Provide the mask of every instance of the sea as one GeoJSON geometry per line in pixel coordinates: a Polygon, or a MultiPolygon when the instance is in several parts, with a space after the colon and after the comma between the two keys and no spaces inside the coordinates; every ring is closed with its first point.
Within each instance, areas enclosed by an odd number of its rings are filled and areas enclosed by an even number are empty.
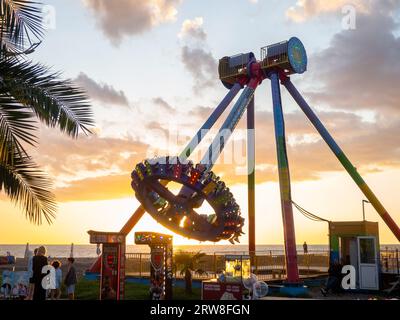
{"type": "MultiPolygon", "coordinates": [[[[216,254],[220,253],[229,254],[247,254],[248,250],[247,245],[222,245],[217,244],[213,245],[178,245],[174,246],[174,251],[178,251],[180,250],[192,252],[200,251],[209,254],[216,254]]],[[[85,258],[98,257],[96,252],[97,246],[92,244],[84,245],[77,245],[73,245],[73,256],[76,258],[85,258]]],[[[0,256],[5,255],[9,252],[12,255],[18,258],[23,258],[26,250],[26,244],[0,244],[0,256]]],[[[46,246],[49,257],[60,258],[69,257],[71,252],[71,245],[58,245],[50,244],[46,246]]],[[[270,252],[277,253],[285,251],[283,245],[256,245],[256,251],[262,253],[266,253],[270,252]]],[[[145,253],[150,252],[149,246],[143,245],[127,245],[127,253],[145,253]]],[[[309,252],[328,252],[328,245],[310,245],[307,246],[309,252]]],[[[392,244],[381,245],[381,251],[400,249],[400,245],[392,244]]],[[[32,251],[41,244],[29,244],[29,250],[32,251]]],[[[303,246],[298,244],[297,249],[298,253],[303,252],[303,246]]]]}

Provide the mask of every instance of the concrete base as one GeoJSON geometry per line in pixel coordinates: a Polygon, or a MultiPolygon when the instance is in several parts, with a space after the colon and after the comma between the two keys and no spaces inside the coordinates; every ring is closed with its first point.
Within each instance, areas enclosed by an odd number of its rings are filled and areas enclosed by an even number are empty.
{"type": "Polygon", "coordinates": [[[307,298],[303,298],[287,297],[278,297],[269,296],[259,299],[262,300],[270,300],[274,301],[289,300],[303,300],[301,301],[308,300],[319,300],[317,299],[307,298]]]}
{"type": "Polygon", "coordinates": [[[299,284],[282,284],[284,285],[280,287],[279,292],[281,294],[290,297],[303,297],[309,294],[309,292],[308,287],[301,283],[299,284]]]}

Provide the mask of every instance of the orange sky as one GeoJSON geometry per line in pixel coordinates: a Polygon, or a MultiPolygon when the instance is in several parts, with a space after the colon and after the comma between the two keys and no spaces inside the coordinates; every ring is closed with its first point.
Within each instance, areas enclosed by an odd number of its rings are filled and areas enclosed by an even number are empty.
{"type": "MultiPolygon", "coordinates": [[[[0,201],[0,210],[2,218],[0,243],[43,243],[66,244],[71,242],[78,243],[88,243],[88,236],[86,231],[91,230],[118,231],[136,207],[138,203],[134,197],[106,200],[61,203],[57,219],[52,226],[43,225],[39,227],[29,224],[19,212],[7,201],[0,201]]],[[[349,177],[344,173],[326,174],[323,180],[297,183],[293,184],[293,199],[308,210],[325,218],[335,220],[356,220],[362,218],[361,201],[363,197],[349,177]]],[[[279,199],[279,192],[277,183],[264,183],[257,185],[256,193],[256,236],[258,244],[277,244],[283,241],[279,199]]],[[[396,221],[400,221],[400,202],[396,195],[396,184],[400,178],[400,170],[388,170],[384,172],[366,175],[366,179],[396,221]]],[[[298,244],[306,241],[311,244],[328,244],[327,224],[322,222],[315,222],[308,220],[295,210],[296,232],[298,244]]],[[[368,221],[379,221],[381,243],[397,243],[395,238],[371,206],[366,205],[366,214],[368,221]]],[[[154,221],[150,216],[146,215],[133,231],[146,231],[170,232],[154,221]]],[[[242,185],[236,185],[232,190],[242,209],[244,217],[246,217],[246,187],[242,185]]],[[[176,235],[173,241],[177,244],[198,244],[198,241],[188,240],[176,235]]],[[[128,243],[133,243],[133,232],[128,236],[128,243]]],[[[240,243],[247,243],[247,235],[243,235],[240,243]]]]}

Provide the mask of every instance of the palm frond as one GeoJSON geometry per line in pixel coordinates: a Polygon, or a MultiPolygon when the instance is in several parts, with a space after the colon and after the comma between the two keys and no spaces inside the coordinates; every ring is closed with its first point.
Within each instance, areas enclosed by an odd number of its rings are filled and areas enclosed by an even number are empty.
{"type": "Polygon", "coordinates": [[[5,61],[0,61],[0,73],[3,78],[3,86],[14,98],[27,107],[31,108],[35,113],[39,119],[47,125],[53,127],[58,126],[64,132],[74,137],[78,135],[80,129],[86,133],[90,133],[89,127],[94,123],[92,111],[87,97],[84,91],[77,87],[69,80],[60,80],[58,73],[51,73],[48,68],[40,64],[34,64],[30,62],[21,62],[16,59],[5,61]]]}
{"type": "Polygon", "coordinates": [[[28,42],[32,45],[32,36],[40,40],[43,36],[44,31],[41,14],[40,3],[28,0],[0,0],[0,6],[1,32],[2,38],[7,38],[18,47],[24,47],[25,43],[28,42]]]}
{"type": "Polygon", "coordinates": [[[13,158],[16,153],[21,157],[27,157],[27,154],[21,142],[34,146],[36,143],[36,136],[34,132],[37,128],[33,119],[34,114],[21,106],[14,98],[9,96],[6,92],[2,92],[2,88],[0,86],[0,162],[13,165],[14,161],[13,158]]]}
{"type": "Polygon", "coordinates": [[[4,191],[10,198],[24,210],[26,218],[36,224],[42,224],[42,216],[50,224],[55,216],[56,210],[56,204],[54,194],[50,191],[51,183],[43,172],[40,171],[36,165],[29,157],[22,157],[18,154],[14,154],[14,165],[9,165],[4,163],[0,163],[0,191],[4,191]]]}
{"type": "Polygon", "coordinates": [[[174,260],[176,267],[180,269],[180,274],[183,275],[187,270],[191,271],[195,270],[197,265],[204,262],[200,259],[207,255],[206,254],[200,251],[194,253],[181,250],[180,250],[174,255],[174,260]]]}

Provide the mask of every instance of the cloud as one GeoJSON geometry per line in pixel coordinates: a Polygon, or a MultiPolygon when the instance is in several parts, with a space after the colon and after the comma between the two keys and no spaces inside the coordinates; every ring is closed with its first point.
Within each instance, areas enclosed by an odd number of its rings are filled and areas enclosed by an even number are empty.
{"type": "Polygon", "coordinates": [[[400,115],[400,92],[397,85],[400,81],[400,66],[398,62],[400,47],[400,38],[394,35],[398,27],[391,16],[377,12],[372,15],[360,15],[357,20],[357,29],[350,31],[343,31],[335,35],[331,41],[329,47],[312,56],[310,60],[310,77],[320,84],[320,89],[308,90],[307,95],[315,103],[328,105],[333,108],[353,111],[360,110],[367,110],[372,111],[379,117],[389,117],[394,114],[400,115]]]}
{"type": "Polygon", "coordinates": [[[181,53],[181,59],[184,65],[195,81],[195,92],[202,87],[210,87],[214,85],[218,76],[217,69],[218,65],[215,59],[210,52],[208,52],[201,48],[192,48],[188,46],[183,46],[181,53]]]}
{"type": "MultiPolygon", "coordinates": [[[[286,12],[286,17],[291,20],[295,22],[303,22],[309,19],[322,14],[333,13],[340,13],[343,7],[350,4],[348,0],[332,0],[328,1],[324,0],[298,0],[295,6],[291,6],[286,12]]],[[[369,10],[369,1],[363,0],[354,0],[350,2],[355,9],[360,11],[365,12],[369,10]]]]}
{"type": "MultiPolygon", "coordinates": [[[[134,166],[148,156],[149,145],[128,137],[121,139],[107,137],[91,136],[73,140],[58,134],[50,134],[47,129],[42,132],[40,149],[33,156],[55,181],[57,201],[66,201],[111,199],[133,195],[130,186],[130,173],[134,166]]],[[[388,124],[384,122],[364,122],[360,116],[342,111],[318,111],[318,115],[360,173],[374,172],[384,167],[400,167],[400,148],[398,142],[400,131],[400,119],[388,124]]],[[[322,174],[327,172],[344,171],[339,162],[319,136],[302,112],[286,113],[287,138],[294,143],[288,143],[288,154],[292,180],[299,181],[320,179],[322,174]],[[310,135],[315,135],[316,139],[301,139],[310,135]]],[[[256,114],[256,183],[278,181],[275,139],[274,135],[273,113],[259,110],[256,114]]],[[[230,162],[216,164],[213,170],[228,184],[247,183],[246,164],[245,121],[241,121],[238,130],[233,136],[223,152],[221,160],[235,159],[234,165],[230,162]]],[[[147,125],[152,130],[165,130],[158,123],[154,122],[147,125]]]]}
{"type": "Polygon", "coordinates": [[[348,14],[347,8],[352,7],[358,15],[372,14],[379,12],[383,14],[387,14],[399,7],[400,1],[398,0],[354,0],[350,1],[346,0],[333,0],[329,1],[323,0],[298,0],[296,5],[289,7],[286,13],[286,17],[290,20],[299,23],[303,22],[318,16],[329,14],[348,14]]]}
{"type": "Polygon", "coordinates": [[[181,49],[181,60],[186,69],[192,76],[194,80],[194,88],[195,93],[198,93],[200,88],[211,87],[216,83],[218,66],[216,61],[211,52],[205,49],[207,46],[207,34],[203,28],[203,17],[197,17],[191,20],[186,20],[183,22],[181,30],[178,36],[183,40],[184,44],[181,49]]]}
{"type": "Polygon", "coordinates": [[[85,73],[81,72],[78,76],[74,81],[85,89],[89,95],[90,98],[107,104],[111,104],[127,106],[129,105],[128,99],[126,97],[124,91],[119,91],[113,88],[113,86],[103,83],[98,83],[86,75],[85,73]]]}
{"type": "Polygon", "coordinates": [[[157,134],[155,133],[160,132],[162,137],[166,138],[168,137],[170,133],[168,129],[164,128],[161,124],[155,121],[152,121],[146,125],[146,128],[151,130],[152,134],[157,134]]]}
{"type": "Polygon", "coordinates": [[[175,21],[177,13],[177,7],[182,0],[119,0],[118,2],[107,0],[82,0],[85,5],[93,12],[99,26],[110,41],[115,45],[119,45],[123,38],[142,33],[149,30],[153,27],[168,22],[175,21]]]}
{"type": "MultiPolygon", "coordinates": [[[[385,123],[364,122],[361,117],[347,112],[327,111],[318,111],[318,116],[358,170],[360,173],[373,172],[384,167],[400,167],[400,149],[397,138],[400,134],[400,120],[397,120],[389,125],[385,123]]],[[[287,141],[295,141],[287,144],[289,163],[291,171],[291,177],[293,181],[315,180],[321,178],[321,174],[328,172],[344,171],[344,169],[303,113],[299,112],[285,114],[287,141]],[[311,135],[314,139],[303,139],[311,135]]],[[[273,116],[272,112],[256,112],[256,179],[257,183],[272,181],[278,181],[276,150],[274,132],[273,116]]],[[[221,159],[239,159],[239,163],[235,165],[223,162],[215,165],[213,171],[223,176],[223,180],[231,184],[240,182],[245,183],[247,178],[244,174],[246,167],[246,163],[240,163],[241,157],[245,160],[246,148],[245,140],[232,144],[233,139],[240,140],[240,136],[245,136],[245,124],[242,120],[238,129],[244,130],[242,134],[234,133],[229,143],[227,144],[221,159]]]]}
{"type": "MultiPolygon", "coordinates": [[[[384,167],[400,167],[400,148],[399,144],[400,128],[400,92],[395,84],[400,82],[400,69],[397,62],[400,50],[400,39],[397,35],[398,27],[393,16],[393,5],[398,1],[386,1],[372,2],[378,8],[357,16],[357,30],[342,31],[333,36],[328,47],[310,57],[310,71],[307,75],[316,86],[303,93],[311,104],[323,106],[325,111],[316,111],[320,118],[356,167],[361,173],[374,172],[384,167]],[[363,113],[372,114],[366,123],[362,118],[363,113]]],[[[321,139],[309,143],[299,143],[288,147],[292,173],[299,167],[304,178],[309,179],[313,177],[317,178],[321,172],[343,170],[336,158],[332,156],[321,139]]],[[[289,135],[295,135],[301,132],[299,136],[307,134],[308,129],[300,126],[296,113],[286,118],[289,135]]],[[[301,179],[294,172],[294,179],[301,179]]]]}
{"type": "Polygon", "coordinates": [[[203,29],[202,27],[203,23],[203,18],[201,17],[197,17],[192,20],[188,19],[186,19],[182,24],[181,30],[177,37],[183,38],[187,37],[200,40],[201,41],[205,41],[207,37],[207,35],[203,29]]]}
{"type": "Polygon", "coordinates": [[[160,97],[155,97],[157,98],[153,98],[153,103],[162,108],[166,111],[171,113],[175,113],[176,111],[173,107],[162,98],[160,97]]]}
{"type": "Polygon", "coordinates": [[[77,181],[82,179],[100,177],[124,173],[129,175],[132,165],[140,161],[145,156],[149,146],[146,144],[129,137],[122,138],[102,137],[95,135],[86,136],[82,135],[77,140],[71,139],[54,130],[43,128],[40,135],[41,144],[32,153],[33,157],[41,167],[45,169],[54,180],[56,185],[61,186],[67,186],[73,181],[77,181]]]}

